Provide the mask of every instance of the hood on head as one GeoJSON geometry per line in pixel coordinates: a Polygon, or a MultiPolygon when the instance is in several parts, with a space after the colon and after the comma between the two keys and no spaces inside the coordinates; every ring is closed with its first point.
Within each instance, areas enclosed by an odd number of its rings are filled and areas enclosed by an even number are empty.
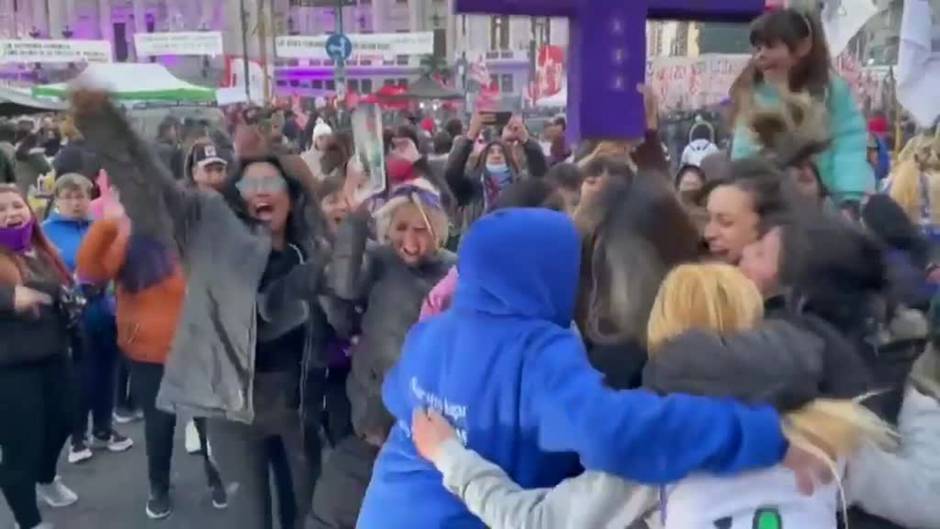
{"type": "Polygon", "coordinates": [[[549,320],[566,328],[572,320],[578,286],[580,262],[580,240],[574,225],[567,215],[544,209],[503,209],[480,218],[463,238],[458,257],[459,280],[454,303],[455,308],[500,315],[549,320]]]}

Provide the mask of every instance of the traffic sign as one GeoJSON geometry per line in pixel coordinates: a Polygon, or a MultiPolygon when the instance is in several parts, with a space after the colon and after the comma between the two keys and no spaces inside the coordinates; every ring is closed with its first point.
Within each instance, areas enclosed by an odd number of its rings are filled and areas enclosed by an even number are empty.
{"type": "Polygon", "coordinates": [[[325,46],[326,51],[329,57],[336,62],[348,60],[352,52],[352,43],[347,35],[340,33],[331,35],[327,40],[325,46]]]}

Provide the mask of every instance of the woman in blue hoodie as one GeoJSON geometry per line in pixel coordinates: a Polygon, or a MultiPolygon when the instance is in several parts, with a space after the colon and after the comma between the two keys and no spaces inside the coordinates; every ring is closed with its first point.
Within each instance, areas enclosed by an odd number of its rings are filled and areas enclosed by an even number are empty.
{"type": "Polygon", "coordinates": [[[511,209],[493,213],[476,222],[465,238],[458,259],[460,276],[452,309],[415,327],[407,338],[399,364],[387,375],[383,390],[384,403],[397,421],[378,458],[358,523],[359,529],[437,528],[481,528],[483,524],[443,487],[439,473],[418,455],[409,435],[413,411],[429,408],[439,411],[453,423],[463,444],[502,467],[522,488],[552,486],[576,472],[580,461],[585,467],[648,483],[672,482],[698,469],[723,475],[780,463],[789,446],[782,436],[778,414],[769,407],[750,408],[731,402],[678,395],[662,398],[645,391],[615,391],[605,388],[601,375],[590,367],[583,345],[571,327],[579,278],[580,241],[572,221],[564,214],[538,209],[511,209]],[[414,508],[414,499],[420,499],[421,509],[414,508]]]}

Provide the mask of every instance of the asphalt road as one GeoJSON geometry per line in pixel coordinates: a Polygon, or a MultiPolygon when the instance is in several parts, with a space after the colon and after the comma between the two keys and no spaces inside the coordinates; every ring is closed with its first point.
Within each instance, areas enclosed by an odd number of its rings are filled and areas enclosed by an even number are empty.
{"type": "MultiPolygon", "coordinates": [[[[142,422],[119,426],[120,431],[134,439],[136,445],[127,452],[119,454],[97,451],[94,458],[79,465],[71,465],[63,458],[59,466],[59,472],[65,483],[79,495],[79,501],[72,506],[61,509],[42,508],[44,519],[53,523],[56,529],[237,529],[237,524],[226,520],[224,514],[212,508],[200,457],[184,453],[182,437],[183,427],[178,425],[172,472],[174,511],[169,518],[159,521],[150,521],[144,513],[148,490],[142,422]]],[[[0,495],[0,529],[13,529],[13,521],[11,513],[0,495]]]]}

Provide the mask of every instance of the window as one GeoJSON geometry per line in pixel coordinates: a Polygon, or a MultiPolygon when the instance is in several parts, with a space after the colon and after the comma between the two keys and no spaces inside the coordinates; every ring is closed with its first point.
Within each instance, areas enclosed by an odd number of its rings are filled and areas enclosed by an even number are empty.
{"type": "Polygon", "coordinates": [[[311,87],[312,89],[321,90],[324,88],[324,84],[323,80],[313,80],[311,83],[311,87]]]}
{"type": "Polygon", "coordinates": [[[357,79],[349,79],[347,82],[347,90],[359,93],[359,80],[357,79]]]}
{"type": "Polygon", "coordinates": [[[396,81],[393,79],[385,79],[383,83],[383,86],[394,86],[396,85],[396,81]]]}
{"type": "Polygon", "coordinates": [[[510,93],[514,91],[514,80],[512,74],[501,74],[501,91],[505,93],[510,93]]]}
{"type": "Polygon", "coordinates": [[[407,66],[409,63],[409,56],[407,55],[397,55],[395,61],[396,65],[401,66],[407,66]]]}
{"type": "Polygon", "coordinates": [[[491,74],[490,77],[490,88],[492,89],[499,90],[500,86],[500,82],[499,75],[497,74],[491,74]]]}
{"type": "Polygon", "coordinates": [[[335,90],[336,86],[335,82],[336,81],[331,79],[326,81],[325,86],[326,89],[331,91],[335,90]]]}
{"type": "Polygon", "coordinates": [[[509,16],[492,16],[490,22],[490,50],[504,50],[509,48],[509,16]]]}
{"type": "Polygon", "coordinates": [[[398,86],[403,88],[407,88],[408,86],[408,79],[406,78],[399,78],[398,81],[398,86]]]}
{"type": "Polygon", "coordinates": [[[360,93],[365,94],[369,94],[373,92],[373,83],[372,79],[361,79],[360,84],[361,89],[360,93]]]}

